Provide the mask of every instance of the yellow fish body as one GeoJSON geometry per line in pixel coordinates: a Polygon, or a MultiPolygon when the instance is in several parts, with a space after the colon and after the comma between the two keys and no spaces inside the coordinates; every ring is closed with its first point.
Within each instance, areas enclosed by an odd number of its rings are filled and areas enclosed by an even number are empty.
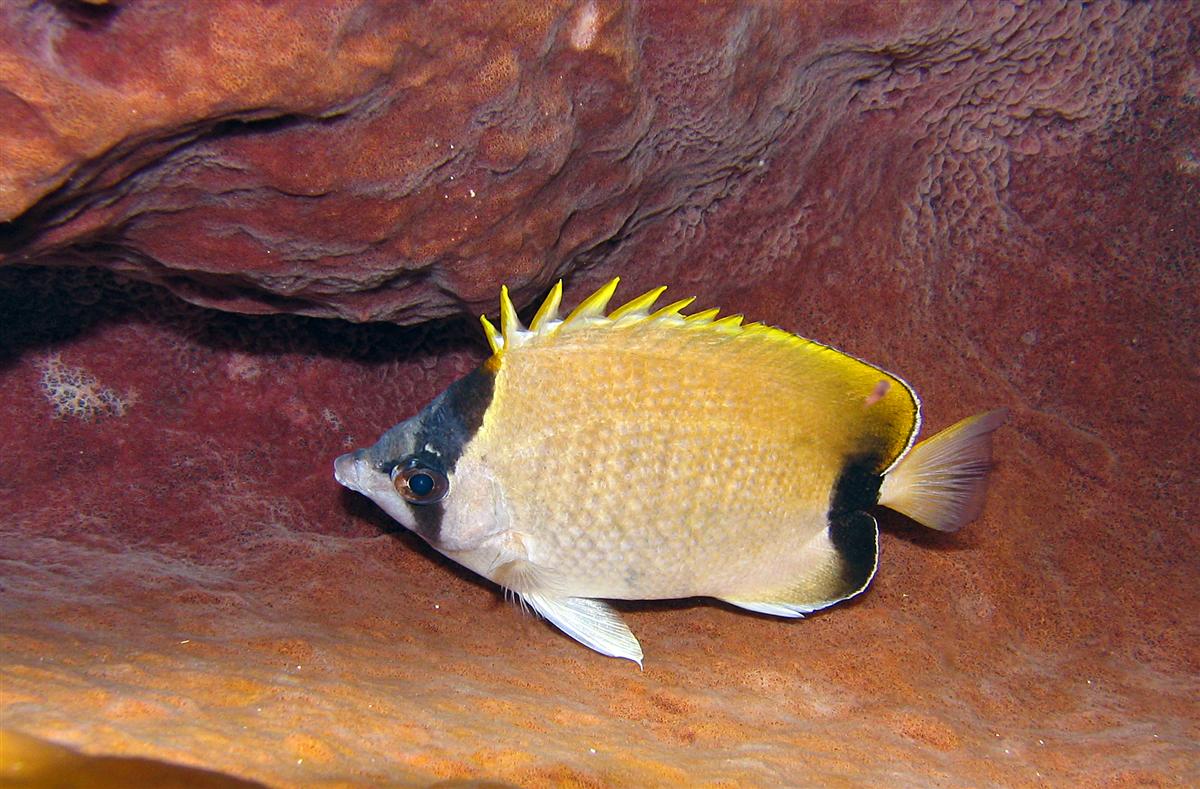
{"type": "Polygon", "coordinates": [[[665,288],[656,289],[604,314],[619,280],[614,279],[560,320],[561,283],[554,288],[526,330],[503,288],[499,331],[482,318],[494,354],[480,368],[457,382],[418,415],[386,432],[374,446],[337,458],[334,474],[343,485],[363,493],[445,555],[506,588],[569,635],[599,652],[642,662],[640,644],[604,599],[661,599],[708,595],[759,612],[795,618],[863,592],[876,571],[878,527],[867,509],[881,503],[937,529],[955,530],[979,514],[991,460],[991,433],[1005,421],[1003,409],[972,417],[913,447],[920,423],[920,400],[902,379],[833,349],[762,324],[741,325],[741,316],[718,319],[716,309],[683,316],[690,299],[653,309],[665,288]]]}

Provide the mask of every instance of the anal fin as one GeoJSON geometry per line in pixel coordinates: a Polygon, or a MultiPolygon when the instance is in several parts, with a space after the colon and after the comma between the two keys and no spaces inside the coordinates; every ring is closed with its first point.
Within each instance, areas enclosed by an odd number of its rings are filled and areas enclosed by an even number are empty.
{"type": "Polygon", "coordinates": [[[722,598],[726,603],[757,613],[788,618],[803,618],[804,614],[810,612],[787,604],[779,603],[755,602],[722,598]]]}
{"type": "Polygon", "coordinates": [[[865,590],[876,573],[878,554],[878,529],[875,519],[866,512],[851,512],[838,515],[825,531],[803,548],[804,573],[778,588],[745,595],[721,597],[725,602],[754,612],[784,617],[797,618],[853,597],[865,590]]]}
{"type": "Polygon", "coordinates": [[[639,642],[612,607],[602,601],[577,597],[555,597],[536,592],[520,592],[521,599],[543,617],[562,631],[582,644],[604,655],[632,660],[642,667],[643,653],[639,642]]]}

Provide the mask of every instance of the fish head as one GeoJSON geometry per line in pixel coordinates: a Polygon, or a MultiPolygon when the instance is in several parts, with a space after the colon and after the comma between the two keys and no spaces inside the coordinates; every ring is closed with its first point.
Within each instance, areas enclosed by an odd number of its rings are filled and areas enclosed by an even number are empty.
{"type": "MultiPolygon", "coordinates": [[[[374,445],[343,454],[334,461],[335,478],[340,484],[369,498],[394,519],[410,530],[417,531],[418,515],[414,509],[425,502],[409,502],[396,487],[395,482],[402,473],[415,474],[419,468],[427,469],[431,490],[428,496],[430,505],[437,496],[431,488],[440,484],[445,471],[436,462],[437,454],[416,452],[415,440],[422,414],[387,430],[374,445]]],[[[426,483],[418,481],[418,488],[426,483]]]]}
{"type": "Polygon", "coordinates": [[[339,456],[334,463],[335,479],[346,487],[369,497],[387,514],[445,554],[452,555],[476,551],[507,529],[509,519],[502,492],[477,446],[477,436],[492,394],[492,373],[481,368],[453,384],[420,413],[386,431],[374,445],[339,456]]]}

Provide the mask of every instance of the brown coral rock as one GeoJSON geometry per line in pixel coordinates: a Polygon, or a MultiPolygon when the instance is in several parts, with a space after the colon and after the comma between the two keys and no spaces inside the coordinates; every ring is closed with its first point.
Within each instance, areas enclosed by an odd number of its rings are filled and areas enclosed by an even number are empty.
{"type": "Polygon", "coordinates": [[[0,261],[103,264],[160,283],[196,303],[242,312],[283,312],[408,323],[486,305],[503,281],[527,301],[576,261],[592,262],[663,216],[687,227],[732,194],[753,190],[762,167],[787,168],[793,177],[775,194],[756,197],[758,210],[806,211],[775,232],[805,237],[815,211],[827,228],[874,211],[889,212],[904,248],[928,254],[982,242],[978,228],[1008,225],[1011,213],[1001,197],[1013,167],[1030,156],[1073,152],[1085,134],[1108,125],[1149,82],[1154,52],[1181,47],[1180,9],[1113,3],[1016,8],[990,4],[821,5],[556,3],[260,3],[238,0],[184,5],[146,0],[92,7],[70,2],[9,5],[0,13],[0,146],[0,261]]]}
{"type": "Polygon", "coordinates": [[[83,258],[152,279],[199,303],[245,312],[284,312],[415,322],[489,297],[502,278],[537,288],[582,249],[612,237],[633,212],[644,164],[620,162],[647,129],[651,105],[641,83],[631,12],[618,4],[470,3],[264,3],[229,1],[187,5],[144,1],[85,12],[69,3],[8,6],[0,15],[0,36],[6,41],[0,75],[10,109],[4,116],[0,217],[9,221],[4,248],[7,260],[53,263],[83,258]]]}

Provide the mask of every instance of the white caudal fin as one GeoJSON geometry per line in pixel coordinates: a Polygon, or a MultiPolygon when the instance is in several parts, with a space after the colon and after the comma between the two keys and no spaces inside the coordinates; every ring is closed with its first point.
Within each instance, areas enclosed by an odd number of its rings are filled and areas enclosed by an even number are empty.
{"type": "Polygon", "coordinates": [[[930,528],[951,533],[977,518],[983,507],[989,471],[992,467],[992,433],[1005,422],[1009,411],[1003,408],[969,417],[917,444],[885,478],[881,486],[879,504],[901,513],[930,528]]]}

